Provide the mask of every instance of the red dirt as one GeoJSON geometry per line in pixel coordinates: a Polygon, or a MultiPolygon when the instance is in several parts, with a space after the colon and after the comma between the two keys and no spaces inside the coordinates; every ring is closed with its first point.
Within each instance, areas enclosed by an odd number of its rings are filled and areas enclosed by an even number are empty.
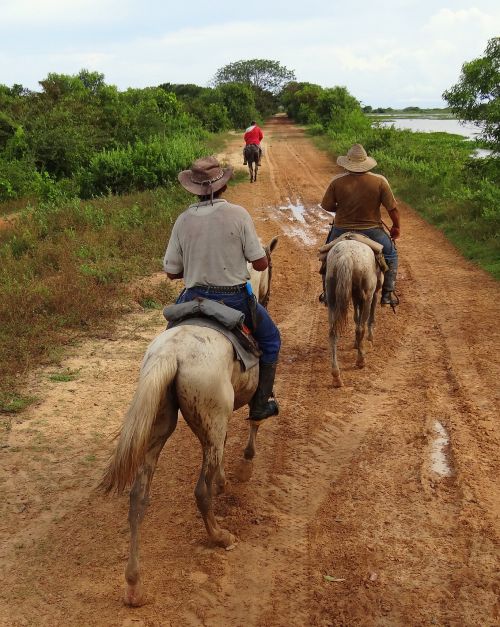
{"type": "MultiPolygon", "coordinates": [[[[49,371],[33,372],[29,388],[41,401],[16,419],[0,454],[3,475],[0,621],[2,625],[244,626],[459,625],[498,625],[498,553],[500,501],[498,445],[498,353],[499,287],[489,276],[462,258],[445,238],[400,201],[403,227],[398,315],[379,307],[374,350],[368,353],[365,370],[354,368],[353,332],[341,343],[340,358],[345,387],[332,389],[325,309],[317,303],[320,288],[316,250],[325,237],[329,224],[316,206],[337,167],[313,146],[300,129],[278,117],[265,126],[267,150],[257,184],[241,183],[227,197],[250,209],[264,242],[279,233],[270,310],[282,331],[283,345],[277,388],[282,414],[261,427],[253,476],[247,484],[236,481],[247,432],[243,411],[234,415],[227,443],[226,472],[233,485],[217,501],[216,512],[239,541],[234,551],[210,547],[192,495],[200,464],[199,444],[182,421],[161,456],[142,533],[142,567],[149,603],[140,609],[122,606],[123,571],[128,551],[127,498],[105,498],[93,492],[112,446],[111,439],[132,396],[141,358],[149,341],[165,325],[160,313],[139,311],[124,318],[113,335],[77,346],[61,366],[77,371],[75,380],[64,383],[48,380],[49,371]],[[435,422],[443,424],[451,439],[445,451],[452,476],[442,476],[431,468],[435,422]],[[305,208],[303,217],[284,207],[298,199],[305,208]]],[[[227,153],[237,166],[241,147],[237,138],[227,153]]]]}

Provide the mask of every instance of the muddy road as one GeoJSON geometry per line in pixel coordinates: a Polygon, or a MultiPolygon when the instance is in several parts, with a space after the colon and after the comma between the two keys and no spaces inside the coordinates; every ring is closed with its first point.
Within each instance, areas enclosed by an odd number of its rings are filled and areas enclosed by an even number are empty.
{"type": "MultiPolygon", "coordinates": [[[[404,236],[400,241],[399,314],[379,307],[374,347],[363,370],[356,369],[352,330],[341,342],[340,359],[345,387],[331,388],[325,309],[317,303],[320,289],[316,251],[328,230],[328,217],[317,206],[337,166],[313,146],[300,129],[278,117],[264,127],[267,149],[257,184],[244,183],[230,189],[228,198],[248,208],[264,241],[279,234],[270,309],[282,332],[283,344],[277,387],[282,413],[261,427],[252,478],[247,483],[237,480],[248,429],[241,411],[232,416],[225,465],[231,488],[217,500],[216,513],[239,540],[236,548],[230,552],[209,545],[193,496],[201,456],[198,442],[182,421],[161,455],[142,535],[142,567],[148,603],[138,610],[122,606],[123,572],[128,551],[127,497],[105,498],[93,492],[112,446],[111,439],[133,394],[140,360],[148,343],[165,325],[160,312],[139,310],[123,318],[114,334],[73,347],[61,366],[77,373],[72,382],[49,381],[50,369],[32,374],[29,388],[41,401],[15,420],[0,453],[2,467],[0,624],[4,625],[229,626],[475,625],[483,627],[498,624],[500,507],[498,399],[499,289],[495,282],[467,261],[439,234],[400,200],[404,236]]],[[[226,155],[236,165],[241,163],[241,141],[236,136],[226,155]]]]}

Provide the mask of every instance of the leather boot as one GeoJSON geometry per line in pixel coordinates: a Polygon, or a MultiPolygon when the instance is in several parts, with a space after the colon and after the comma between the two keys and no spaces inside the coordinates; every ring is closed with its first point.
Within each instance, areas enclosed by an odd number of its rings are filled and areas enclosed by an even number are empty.
{"type": "Polygon", "coordinates": [[[259,380],[257,389],[249,404],[250,411],[249,420],[262,420],[279,413],[279,405],[274,397],[273,388],[276,373],[277,363],[266,364],[260,362],[259,369],[259,380]]]}
{"type": "Polygon", "coordinates": [[[399,300],[393,293],[395,288],[395,284],[396,274],[391,268],[384,274],[384,282],[382,288],[381,305],[390,305],[394,307],[395,305],[399,304],[399,300]]]}

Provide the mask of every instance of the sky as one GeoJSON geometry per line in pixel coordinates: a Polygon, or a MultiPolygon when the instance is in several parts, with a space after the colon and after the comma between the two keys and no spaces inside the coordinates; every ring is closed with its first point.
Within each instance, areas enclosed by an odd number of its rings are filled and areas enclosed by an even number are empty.
{"type": "Polygon", "coordinates": [[[364,105],[399,108],[408,106],[435,107],[446,106],[440,94],[458,81],[462,64],[483,54],[489,38],[500,35],[500,2],[496,0],[380,0],[371,2],[326,0],[305,0],[300,4],[291,0],[251,0],[244,2],[221,0],[215,2],[155,0],[0,0],[0,83],[8,85],[19,83],[31,89],[39,89],[38,82],[50,72],[74,74],[83,68],[104,73],[106,81],[122,89],[157,85],[166,82],[208,85],[218,68],[235,61],[258,58],[276,60],[296,74],[297,80],[316,83],[324,87],[343,86],[364,105]]]}

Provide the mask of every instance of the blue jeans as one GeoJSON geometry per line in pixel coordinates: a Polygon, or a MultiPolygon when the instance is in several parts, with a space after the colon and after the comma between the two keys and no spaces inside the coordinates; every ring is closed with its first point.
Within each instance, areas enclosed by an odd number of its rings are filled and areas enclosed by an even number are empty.
{"type": "Polygon", "coordinates": [[[341,235],[346,232],[356,232],[366,236],[374,241],[383,245],[383,254],[386,262],[390,270],[385,273],[383,291],[393,291],[394,289],[398,266],[398,255],[397,250],[392,240],[383,228],[359,229],[360,230],[341,228],[334,226],[329,233],[326,244],[330,242],[341,235]]]}
{"type": "MultiPolygon", "coordinates": [[[[266,309],[261,305],[257,303],[257,328],[252,331],[253,336],[257,342],[262,353],[260,359],[261,363],[272,364],[277,362],[281,343],[279,330],[269,315],[266,309]]],[[[205,298],[221,302],[227,306],[240,311],[245,315],[245,323],[251,330],[252,326],[251,315],[248,300],[248,295],[244,292],[233,294],[217,293],[204,291],[203,288],[194,287],[184,290],[178,299],[177,303],[187,302],[197,297],[205,298]]]]}

